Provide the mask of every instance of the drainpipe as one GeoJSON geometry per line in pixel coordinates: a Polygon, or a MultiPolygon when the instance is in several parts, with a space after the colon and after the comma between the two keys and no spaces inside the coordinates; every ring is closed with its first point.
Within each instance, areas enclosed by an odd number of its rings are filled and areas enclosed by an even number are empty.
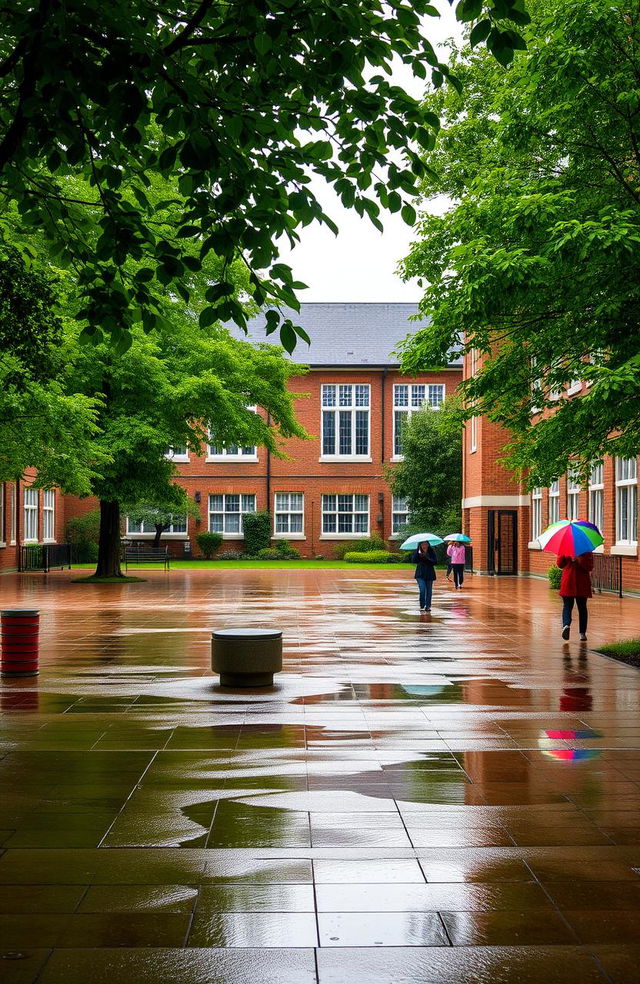
{"type": "MultiPolygon", "coordinates": [[[[266,492],[267,504],[266,508],[269,513],[271,512],[271,454],[268,448],[266,450],[266,492]]],[[[268,411],[266,421],[268,426],[270,425],[271,421],[270,413],[268,411]]]]}
{"type": "Polygon", "coordinates": [[[388,368],[384,367],[381,380],[381,399],[382,403],[381,414],[381,460],[384,465],[385,431],[385,385],[388,372],[388,368]]]}
{"type": "Polygon", "coordinates": [[[17,565],[18,571],[22,571],[21,536],[20,528],[21,508],[21,498],[20,479],[16,479],[16,537],[17,565]]]}

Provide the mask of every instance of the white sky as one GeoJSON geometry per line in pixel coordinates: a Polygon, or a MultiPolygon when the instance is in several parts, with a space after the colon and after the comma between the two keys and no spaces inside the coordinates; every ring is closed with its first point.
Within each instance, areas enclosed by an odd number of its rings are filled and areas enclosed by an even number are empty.
{"type": "MultiPolygon", "coordinates": [[[[297,292],[300,301],[416,302],[422,293],[415,282],[403,283],[395,271],[399,260],[406,255],[414,235],[413,230],[403,222],[398,214],[380,213],[385,233],[379,233],[366,217],[362,219],[352,210],[345,209],[333,191],[317,178],[311,186],[327,212],[341,229],[337,237],[327,229],[314,223],[300,231],[301,242],[292,250],[282,241],[281,259],[293,267],[295,279],[308,284],[307,290],[297,292]]],[[[427,18],[426,33],[433,44],[441,43],[451,36],[460,36],[460,26],[447,0],[431,0],[441,12],[440,18],[427,18]]],[[[424,81],[413,77],[405,66],[399,63],[393,79],[417,97],[424,91],[424,81]]]]}

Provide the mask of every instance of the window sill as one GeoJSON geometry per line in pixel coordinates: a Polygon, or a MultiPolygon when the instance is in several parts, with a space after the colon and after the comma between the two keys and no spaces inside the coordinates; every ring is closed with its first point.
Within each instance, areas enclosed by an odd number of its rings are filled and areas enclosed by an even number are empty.
{"type": "Polygon", "coordinates": [[[637,542],[628,542],[626,543],[617,543],[611,546],[610,551],[610,555],[629,556],[638,556],[638,546],[637,542]]]}
{"type": "Polygon", "coordinates": [[[259,460],[258,456],[240,455],[223,455],[221,456],[207,456],[205,459],[205,463],[222,463],[229,462],[240,463],[244,462],[249,463],[257,463],[259,460]]]}
{"type": "MultiPolygon", "coordinates": [[[[126,533],[124,539],[133,539],[144,540],[146,541],[155,539],[155,533],[126,533]]],[[[163,532],[161,535],[161,540],[169,539],[178,540],[188,540],[189,538],[188,533],[185,532],[181,533],[173,533],[163,532]]]]}
{"type": "Polygon", "coordinates": [[[176,463],[187,463],[191,460],[189,456],[178,456],[166,455],[167,460],[176,463]]]}
{"type": "Polygon", "coordinates": [[[271,538],[273,540],[306,540],[306,535],[303,533],[274,533],[271,538]]]}
{"type": "Polygon", "coordinates": [[[372,457],[369,455],[323,455],[319,457],[318,461],[322,463],[353,463],[372,462],[372,457]]]}
{"type": "Polygon", "coordinates": [[[395,455],[390,458],[390,462],[394,463],[403,462],[404,460],[404,455],[395,455]]]}
{"type": "Polygon", "coordinates": [[[7,545],[5,541],[0,541],[0,548],[5,548],[7,545]]]}
{"type": "MultiPolygon", "coordinates": [[[[44,543],[42,544],[56,544],[57,540],[54,538],[44,538],[42,542],[44,543]]],[[[5,544],[0,544],[0,545],[4,545],[5,544]]]]}
{"type": "Polygon", "coordinates": [[[319,540],[353,540],[366,539],[370,537],[370,532],[364,533],[332,533],[320,534],[319,540]]]}
{"type": "Polygon", "coordinates": [[[533,541],[528,542],[527,546],[529,550],[541,551],[542,549],[538,541],[537,540],[533,540],[533,541]]]}
{"type": "MultiPolygon", "coordinates": [[[[244,540],[244,533],[221,533],[223,540],[244,540]]],[[[213,532],[220,532],[218,531],[210,531],[213,532]]]]}

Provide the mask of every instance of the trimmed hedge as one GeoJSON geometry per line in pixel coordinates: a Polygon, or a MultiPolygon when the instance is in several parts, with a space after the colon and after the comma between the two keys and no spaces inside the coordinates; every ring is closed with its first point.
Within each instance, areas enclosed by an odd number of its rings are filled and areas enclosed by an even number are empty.
{"type": "Polygon", "coordinates": [[[367,563],[376,564],[397,563],[403,560],[402,555],[397,554],[393,554],[385,550],[371,550],[369,551],[352,551],[345,553],[343,560],[349,563],[367,563]]]}
{"type": "Polygon", "coordinates": [[[387,548],[385,542],[378,536],[368,537],[357,540],[347,541],[336,544],[333,549],[333,558],[339,560],[344,560],[348,552],[375,552],[383,551],[387,552],[387,548]]]}

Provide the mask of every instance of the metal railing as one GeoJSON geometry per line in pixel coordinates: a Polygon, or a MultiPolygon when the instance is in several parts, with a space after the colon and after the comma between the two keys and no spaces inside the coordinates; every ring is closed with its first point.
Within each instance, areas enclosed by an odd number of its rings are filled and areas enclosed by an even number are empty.
{"type": "Polygon", "coordinates": [[[19,570],[23,572],[40,570],[46,572],[53,568],[71,568],[72,556],[72,548],[70,544],[29,544],[20,547],[19,570]]]}
{"type": "Polygon", "coordinates": [[[622,560],[622,556],[600,554],[594,553],[593,555],[594,565],[592,573],[592,584],[594,588],[600,592],[604,590],[616,592],[619,597],[623,597],[622,560]]]}

